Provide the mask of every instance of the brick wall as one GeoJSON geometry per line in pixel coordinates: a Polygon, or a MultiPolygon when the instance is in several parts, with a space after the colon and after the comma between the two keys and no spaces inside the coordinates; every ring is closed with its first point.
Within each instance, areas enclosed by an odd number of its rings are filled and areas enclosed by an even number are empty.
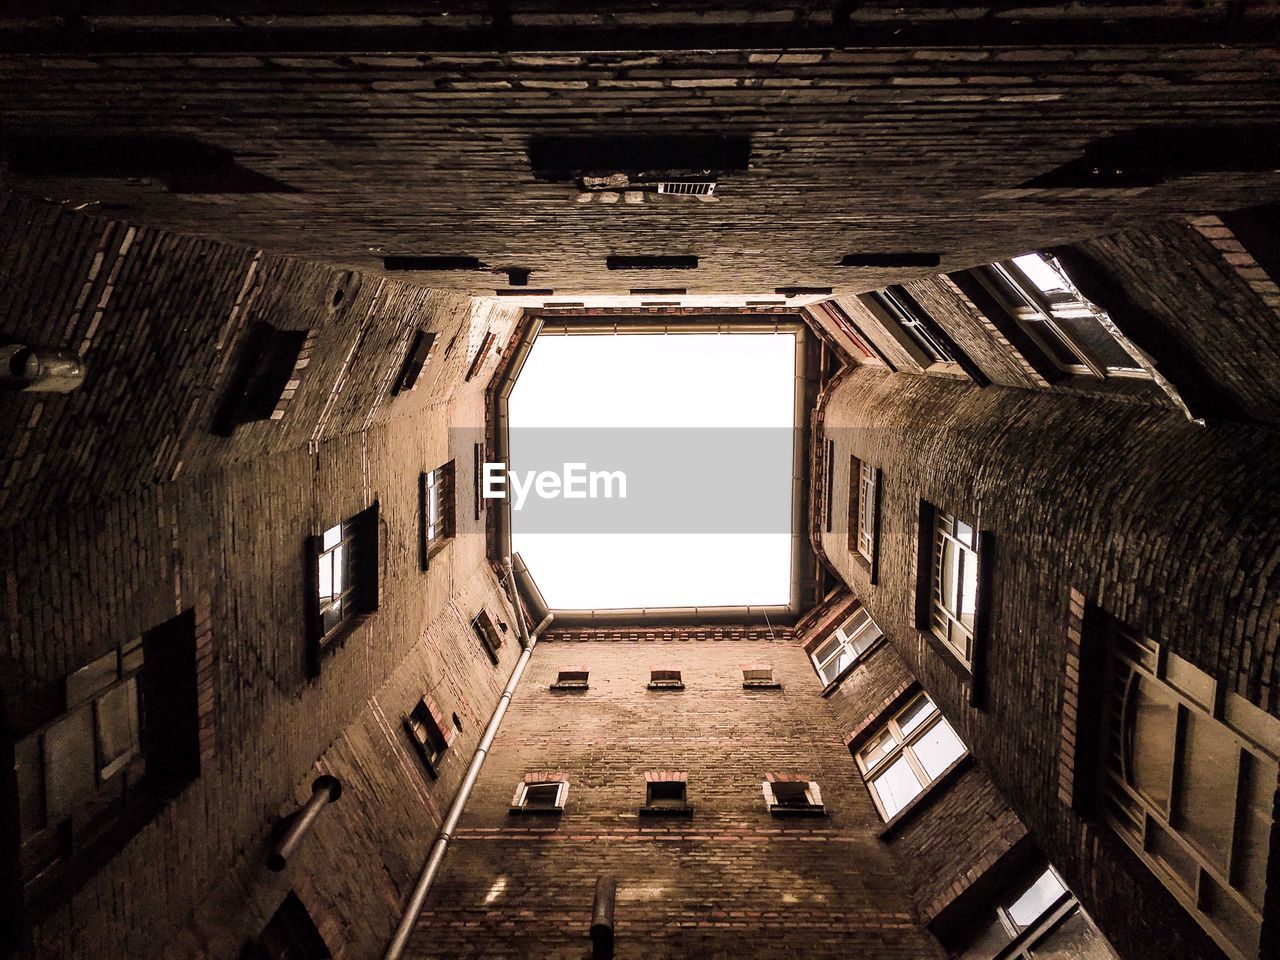
{"type": "Polygon", "coordinates": [[[1275,175],[1224,170],[1147,187],[1025,187],[1026,182],[1081,156],[1087,142],[1135,130],[1204,125],[1257,124],[1264,140],[1280,116],[1273,98],[1258,95],[1275,81],[1276,60],[1265,40],[1276,14],[1265,5],[1124,4],[1106,7],[1035,3],[962,6],[725,4],[691,13],[690,5],[605,4],[583,14],[536,4],[506,4],[507,27],[486,4],[362,13],[288,10],[173,18],[146,7],[118,18],[95,9],[75,20],[7,18],[0,26],[0,116],[11,139],[46,136],[182,137],[229,153],[245,170],[277,180],[291,192],[171,194],[153,171],[122,178],[58,175],[50,169],[10,170],[9,179],[24,192],[79,204],[135,221],[366,270],[379,270],[388,254],[475,255],[484,270],[422,274],[430,285],[477,293],[507,286],[507,267],[531,269],[530,288],[623,295],[633,286],[687,287],[691,294],[766,293],[790,284],[862,291],[931,271],[837,267],[847,253],[937,252],[948,271],[1014,253],[1034,244],[1110,233],[1139,219],[1223,208],[1277,195],[1275,175]],[[525,151],[531,135],[594,133],[668,135],[677,133],[746,135],[752,142],[750,170],[725,178],[713,202],[651,194],[640,203],[579,202],[575,185],[534,180],[525,151]],[[608,271],[604,259],[615,254],[693,254],[702,258],[697,270],[608,271]]]}
{"type": "Polygon", "coordinates": [[[1228,425],[1200,428],[1175,411],[1106,399],[971,385],[943,377],[894,375],[861,367],[833,389],[823,412],[825,428],[837,447],[836,517],[847,516],[849,456],[864,458],[884,471],[879,585],[849,555],[844,527],[822,537],[825,551],[953,723],[979,761],[1123,957],[1214,957],[1209,940],[1140,863],[1101,825],[1070,810],[1059,797],[1062,687],[1066,674],[1072,589],[1139,630],[1149,633],[1251,702],[1277,713],[1274,647],[1280,637],[1274,569],[1279,534],[1269,481],[1280,466],[1269,431],[1228,425]],[[973,518],[994,536],[990,624],[980,710],[970,704],[969,687],[915,626],[916,540],[920,499],[973,518]]]}
{"type": "Polygon", "coordinates": [[[469,626],[481,605],[510,621],[485,557],[482,531],[471,510],[471,448],[450,449],[450,426],[483,423],[483,379],[462,386],[473,342],[491,328],[504,341],[516,311],[452,295],[5,198],[0,213],[0,253],[7,279],[0,300],[5,335],[81,350],[89,372],[82,389],[68,395],[4,394],[0,446],[6,452],[0,530],[4,711],[114,646],[194,606],[210,642],[201,660],[206,747],[200,775],[69,901],[33,923],[19,956],[97,957],[108,943],[115,955],[139,957],[234,957],[246,937],[259,931],[291,885],[317,911],[334,955],[364,958],[381,950],[487,717],[515,658],[512,642],[493,666],[469,626]],[[304,667],[304,540],[377,500],[381,506],[381,605],[309,681],[304,667]],[[240,336],[256,320],[316,332],[309,358],[282,419],[241,425],[230,439],[212,436],[208,425],[240,336]],[[418,476],[452,457],[458,466],[458,536],[422,572],[419,561],[418,476]],[[272,826],[306,797],[318,773],[336,774],[346,786],[283,875],[269,874],[263,863],[272,826]],[[446,716],[463,723],[435,781],[422,769],[400,719],[428,691],[446,716]],[[421,325],[458,344],[450,354],[441,346],[411,394],[387,395],[411,331],[421,325]]]}
{"type": "Polygon", "coordinates": [[[586,950],[595,878],[605,873],[618,878],[617,957],[740,957],[748,944],[757,953],[802,949],[809,956],[842,957],[854,953],[914,960],[943,954],[916,922],[899,864],[875,834],[879,819],[842,739],[842,730],[801,647],[758,640],[584,643],[540,642],[517,691],[407,952],[410,957],[578,955],[586,950]],[[806,774],[820,782],[827,818],[775,818],[765,811],[761,783],[769,773],[806,774]],[[570,782],[566,811],[557,817],[508,814],[514,790],[526,771],[563,770],[570,782]],[[641,817],[647,771],[685,772],[693,817],[641,817]],[[743,690],[743,666],[769,663],[783,690],[743,690]],[[559,670],[589,670],[589,690],[578,693],[549,691],[559,670]],[[685,691],[646,690],[651,669],[681,669],[685,691]]]}

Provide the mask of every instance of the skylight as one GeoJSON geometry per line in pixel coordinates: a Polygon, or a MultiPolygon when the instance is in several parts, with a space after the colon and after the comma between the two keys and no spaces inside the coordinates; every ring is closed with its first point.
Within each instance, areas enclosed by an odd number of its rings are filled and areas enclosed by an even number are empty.
{"type": "Polygon", "coordinates": [[[680,334],[544,335],[538,338],[512,392],[508,406],[511,472],[561,470],[566,462],[584,463],[588,471],[625,473],[625,495],[583,499],[544,499],[531,492],[519,509],[511,496],[512,548],[523,556],[551,608],[593,609],[784,605],[790,601],[796,337],[791,333],[680,334]]]}

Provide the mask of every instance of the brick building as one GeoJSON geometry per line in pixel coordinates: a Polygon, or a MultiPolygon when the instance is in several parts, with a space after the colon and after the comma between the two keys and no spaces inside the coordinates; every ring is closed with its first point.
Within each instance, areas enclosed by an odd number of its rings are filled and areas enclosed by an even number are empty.
{"type": "Polygon", "coordinates": [[[1280,753],[1280,443],[1280,108],[1275,6],[1239,3],[1018,4],[542,3],[115,3],[17,3],[0,17],[0,625],[0,941],[14,958],[737,957],[1268,959],[1280,952],[1275,794],[1280,753]],[[790,599],[786,604],[616,610],[555,609],[513,552],[510,510],[479,495],[481,463],[505,459],[510,391],[539,337],[655,333],[791,334],[796,337],[790,599]]]}

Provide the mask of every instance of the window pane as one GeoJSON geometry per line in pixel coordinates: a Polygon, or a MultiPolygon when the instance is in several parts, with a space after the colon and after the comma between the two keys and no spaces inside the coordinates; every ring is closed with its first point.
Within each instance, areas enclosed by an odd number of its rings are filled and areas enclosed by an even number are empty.
{"type": "Polygon", "coordinates": [[[957,545],[950,540],[945,540],[943,544],[941,563],[942,583],[942,602],[945,607],[954,614],[959,612],[960,578],[960,566],[962,554],[957,545]]]}
{"type": "Polygon", "coordinates": [[[1272,817],[1274,799],[1279,772],[1276,764],[1249,753],[1246,757],[1247,776],[1243,785],[1245,800],[1239,827],[1241,834],[1239,847],[1241,860],[1238,871],[1240,888],[1255,905],[1262,906],[1266,886],[1266,871],[1271,834],[1273,826],[1272,817]]]}
{"type": "Polygon", "coordinates": [[[854,651],[859,655],[867,649],[882,633],[876,624],[868,616],[851,637],[851,641],[854,651]]]}
{"type": "Polygon", "coordinates": [[[827,683],[834,682],[846,668],[850,666],[855,660],[854,654],[847,646],[841,646],[837,655],[825,664],[820,671],[821,678],[827,683]]]}
{"type": "Polygon", "coordinates": [[[1177,702],[1173,695],[1153,682],[1140,677],[1135,694],[1131,784],[1167,815],[1169,807],[1170,789],[1176,727],[1177,702]]]}
{"type": "Polygon", "coordinates": [[[44,807],[44,772],[40,736],[34,733],[15,744],[15,764],[21,831],[24,838],[44,828],[45,824],[44,807]]]}
{"type": "Polygon", "coordinates": [[[323,549],[327,551],[335,546],[341,539],[341,524],[332,527],[325,531],[323,535],[323,549]]]}
{"type": "Polygon", "coordinates": [[[817,647],[813,655],[814,659],[819,665],[823,665],[827,661],[839,650],[843,643],[842,638],[838,635],[834,635],[817,647]]]}
{"type": "Polygon", "coordinates": [[[940,719],[911,746],[931,780],[936,779],[956,760],[964,753],[964,746],[945,719],[940,719]]]}
{"type": "Polygon", "coordinates": [[[1180,814],[1179,831],[1223,872],[1227,869],[1231,848],[1234,811],[1232,802],[1233,788],[1238,776],[1239,747],[1224,725],[1190,712],[1187,717],[1177,806],[1180,814]]]}
{"type": "Polygon", "coordinates": [[[955,538],[963,544],[972,548],[975,546],[974,532],[973,527],[960,520],[956,520],[954,534],[955,538]]]}
{"type": "Polygon", "coordinates": [[[1196,860],[1174,837],[1171,833],[1155,823],[1151,823],[1148,829],[1149,850],[1174,876],[1187,892],[1194,892],[1196,879],[1200,867],[1196,860]]]}
{"type": "Polygon", "coordinates": [[[1046,870],[1009,908],[1010,917],[1020,931],[1035,923],[1064,892],[1065,888],[1051,870],[1046,870]]]}
{"type": "Polygon", "coordinates": [[[1068,289],[1059,274],[1038,254],[1030,253],[1013,258],[1014,263],[1039,290],[1044,293],[1064,292],[1068,289]]]}
{"type": "Polygon", "coordinates": [[[333,552],[332,581],[333,595],[340,596],[346,588],[345,566],[346,558],[346,546],[343,544],[336,547],[333,552]]]}
{"type": "Polygon", "coordinates": [[[86,700],[116,681],[118,676],[117,665],[117,651],[113,651],[101,657],[67,677],[66,682],[66,701],[68,706],[74,706],[86,700]]]}
{"type": "Polygon", "coordinates": [[[116,687],[101,697],[97,703],[98,760],[102,779],[106,779],[115,774],[127,759],[135,753],[138,745],[138,721],[136,680],[132,679],[126,683],[116,687]]]}
{"type": "Polygon", "coordinates": [[[536,807],[551,807],[556,806],[560,783],[546,783],[544,784],[532,784],[527,787],[525,797],[525,806],[536,807]]]}
{"type": "Polygon", "coordinates": [[[892,733],[887,729],[882,731],[860,751],[860,756],[868,770],[896,747],[897,743],[892,733]]]}
{"type": "Polygon", "coordinates": [[[961,624],[971,633],[974,629],[976,612],[977,588],[977,555],[966,552],[963,556],[963,561],[960,585],[960,594],[958,611],[961,624]]]}
{"type": "Polygon", "coordinates": [[[333,554],[324,554],[319,558],[318,565],[319,576],[318,587],[318,595],[322,606],[328,602],[333,597],[333,554]]]}
{"type": "Polygon", "coordinates": [[[846,637],[852,637],[871,620],[865,609],[860,606],[840,627],[838,632],[846,637]]]}
{"type": "Polygon", "coordinates": [[[1243,948],[1244,955],[1252,957],[1259,956],[1259,942],[1261,930],[1260,921],[1228,893],[1220,889],[1216,883],[1209,882],[1207,886],[1207,912],[1227,934],[1233,942],[1243,948]]]}
{"type": "Polygon", "coordinates": [[[1095,317],[1091,315],[1062,316],[1055,313],[1055,319],[1075,341],[1085,348],[1089,355],[1103,366],[1110,369],[1140,369],[1140,365],[1134,360],[1115,338],[1113,334],[1095,317]]]}
{"type": "Polygon", "coordinates": [[[908,736],[936,711],[936,707],[928,696],[921,696],[911,703],[897,718],[897,722],[904,736],[908,736]]]}
{"type": "Polygon", "coordinates": [[[905,757],[900,757],[874,778],[872,784],[884,808],[886,818],[891,818],[922,791],[923,787],[905,757]]]}
{"type": "Polygon", "coordinates": [[[44,736],[48,815],[50,820],[56,823],[69,817],[77,805],[92,795],[96,784],[94,731],[91,704],[85,704],[64,717],[48,730],[44,736]]]}

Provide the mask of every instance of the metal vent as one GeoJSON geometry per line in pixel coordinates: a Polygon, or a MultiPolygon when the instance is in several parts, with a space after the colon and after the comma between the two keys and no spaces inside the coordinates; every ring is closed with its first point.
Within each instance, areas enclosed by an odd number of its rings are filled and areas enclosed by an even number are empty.
{"type": "Polygon", "coordinates": [[[658,186],[658,193],[707,196],[713,195],[717,185],[717,181],[659,181],[658,186]]]}

